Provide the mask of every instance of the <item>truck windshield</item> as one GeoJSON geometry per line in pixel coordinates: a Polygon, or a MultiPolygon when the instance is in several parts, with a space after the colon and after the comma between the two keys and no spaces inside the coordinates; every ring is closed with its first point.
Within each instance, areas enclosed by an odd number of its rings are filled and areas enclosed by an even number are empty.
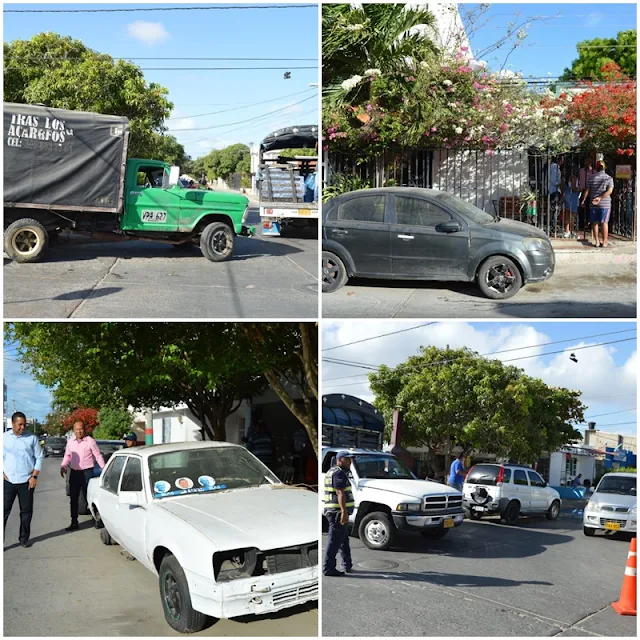
{"type": "Polygon", "coordinates": [[[414,479],[413,475],[401,461],[395,457],[389,456],[357,455],[354,462],[359,478],[382,479],[414,479]]]}
{"type": "Polygon", "coordinates": [[[194,493],[205,493],[251,487],[263,484],[280,484],[279,480],[269,469],[242,447],[213,447],[175,451],[155,454],[149,457],[150,484],[155,499],[194,493]]]}
{"type": "Polygon", "coordinates": [[[608,493],[632,496],[636,496],[636,484],[637,482],[635,477],[611,476],[605,476],[601,481],[597,488],[597,493],[608,493]]]}

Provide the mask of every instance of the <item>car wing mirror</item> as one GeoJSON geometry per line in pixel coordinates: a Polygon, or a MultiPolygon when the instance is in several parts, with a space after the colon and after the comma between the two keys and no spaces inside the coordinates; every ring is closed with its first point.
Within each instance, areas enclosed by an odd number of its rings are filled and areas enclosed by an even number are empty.
{"type": "Polygon", "coordinates": [[[143,491],[120,491],[119,496],[119,504],[125,505],[138,506],[146,506],[146,499],[143,491]]]}
{"type": "Polygon", "coordinates": [[[454,220],[449,221],[438,224],[435,228],[437,232],[444,233],[453,233],[457,232],[462,231],[462,225],[458,222],[454,220]]]}

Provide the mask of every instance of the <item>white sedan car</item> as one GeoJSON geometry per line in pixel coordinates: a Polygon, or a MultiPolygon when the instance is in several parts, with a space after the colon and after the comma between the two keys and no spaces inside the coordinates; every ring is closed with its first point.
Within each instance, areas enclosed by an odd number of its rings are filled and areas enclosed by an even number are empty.
{"type": "Polygon", "coordinates": [[[593,536],[597,531],[635,533],[637,529],[637,477],[635,473],[623,472],[611,472],[603,476],[584,509],[583,516],[583,531],[586,536],[593,536]]]}
{"type": "Polygon", "coordinates": [[[159,576],[159,587],[165,618],[171,627],[182,633],[200,632],[208,623],[209,617],[222,618],[271,612],[318,599],[318,494],[285,485],[254,456],[241,446],[218,442],[194,442],[158,445],[120,450],[113,455],[100,476],[91,480],[88,489],[88,503],[105,544],[117,543],[146,567],[159,576]]]}

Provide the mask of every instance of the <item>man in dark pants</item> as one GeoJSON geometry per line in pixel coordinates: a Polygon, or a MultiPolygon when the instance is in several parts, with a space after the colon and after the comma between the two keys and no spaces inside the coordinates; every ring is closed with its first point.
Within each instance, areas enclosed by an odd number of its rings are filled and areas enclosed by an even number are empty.
{"type": "Polygon", "coordinates": [[[43,449],[35,435],[26,431],[26,418],[23,412],[15,412],[12,416],[12,430],[5,432],[3,439],[4,513],[4,525],[5,529],[16,496],[18,497],[20,509],[20,523],[19,542],[22,547],[27,548],[31,546],[30,537],[30,529],[33,512],[33,505],[34,493],[43,460],[43,449]]]}
{"type": "Polygon", "coordinates": [[[349,530],[348,517],[354,511],[355,503],[348,475],[353,455],[346,451],[339,451],[336,455],[336,464],[326,473],[324,481],[324,514],[329,524],[329,530],[323,568],[323,575],[331,577],[343,576],[345,572],[339,571],[336,567],[336,557],[339,550],[341,553],[345,571],[349,573],[352,569],[352,562],[349,541],[349,530]]]}
{"type": "Polygon", "coordinates": [[[70,487],[70,499],[71,525],[65,529],[71,531],[79,529],[78,518],[79,505],[78,504],[81,491],[86,501],[88,481],[94,476],[94,458],[102,470],[105,463],[96,443],[92,437],[85,435],[84,421],[76,421],[73,428],[74,436],[67,443],[61,467],[60,474],[64,478],[68,467],[71,466],[69,483],[70,487]]]}

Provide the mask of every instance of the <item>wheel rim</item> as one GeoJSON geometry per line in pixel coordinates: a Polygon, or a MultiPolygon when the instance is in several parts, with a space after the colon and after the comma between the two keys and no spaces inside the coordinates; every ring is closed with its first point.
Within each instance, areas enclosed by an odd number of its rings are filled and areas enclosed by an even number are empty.
{"type": "Polygon", "coordinates": [[[323,258],[322,266],[323,268],[323,282],[327,284],[332,284],[336,282],[339,276],[340,269],[336,262],[327,257],[328,258],[323,258]]]}
{"type": "Polygon", "coordinates": [[[179,620],[181,615],[181,598],[177,583],[174,576],[171,572],[166,572],[164,576],[163,585],[163,594],[165,607],[173,619],[179,620]]]}
{"type": "Polygon", "coordinates": [[[389,534],[387,528],[384,523],[378,520],[372,520],[366,525],[365,535],[369,541],[377,545],[385,544],[389,538],[389,534]]]}
{"type": "Polygon", "coordinates": [[[557,516],[559,512],[559,506],[555,503],[552,505],[551,514],[553,518],[557,517],[557,516]]]}
{"type": "Polygon", "coordinates": [[[40,239],[35,229],[31,227],[24,227],[15,233],[12,238],[12,247],[15,252],[21,255],[26,256],[31,255],[37,252],[40,246],[40,239]]]}
{"type": "Polygon", "coordinates": [[[211,239],[211,247],[214,252],[218,255],[224,255],[228,252],[230,245],[230,241],[229,232],[221,229],[214,233],[211,239]]]}
{"type": "Polygon", "coordinates": [[[513,269],[508,265],[504,263],[500,263],[494,265],[488,269],[485,279],[487,286],[492,290],[498,293],[504,294],[510,291],[514,286],[516,279],[516,275],[513,269]]]}

